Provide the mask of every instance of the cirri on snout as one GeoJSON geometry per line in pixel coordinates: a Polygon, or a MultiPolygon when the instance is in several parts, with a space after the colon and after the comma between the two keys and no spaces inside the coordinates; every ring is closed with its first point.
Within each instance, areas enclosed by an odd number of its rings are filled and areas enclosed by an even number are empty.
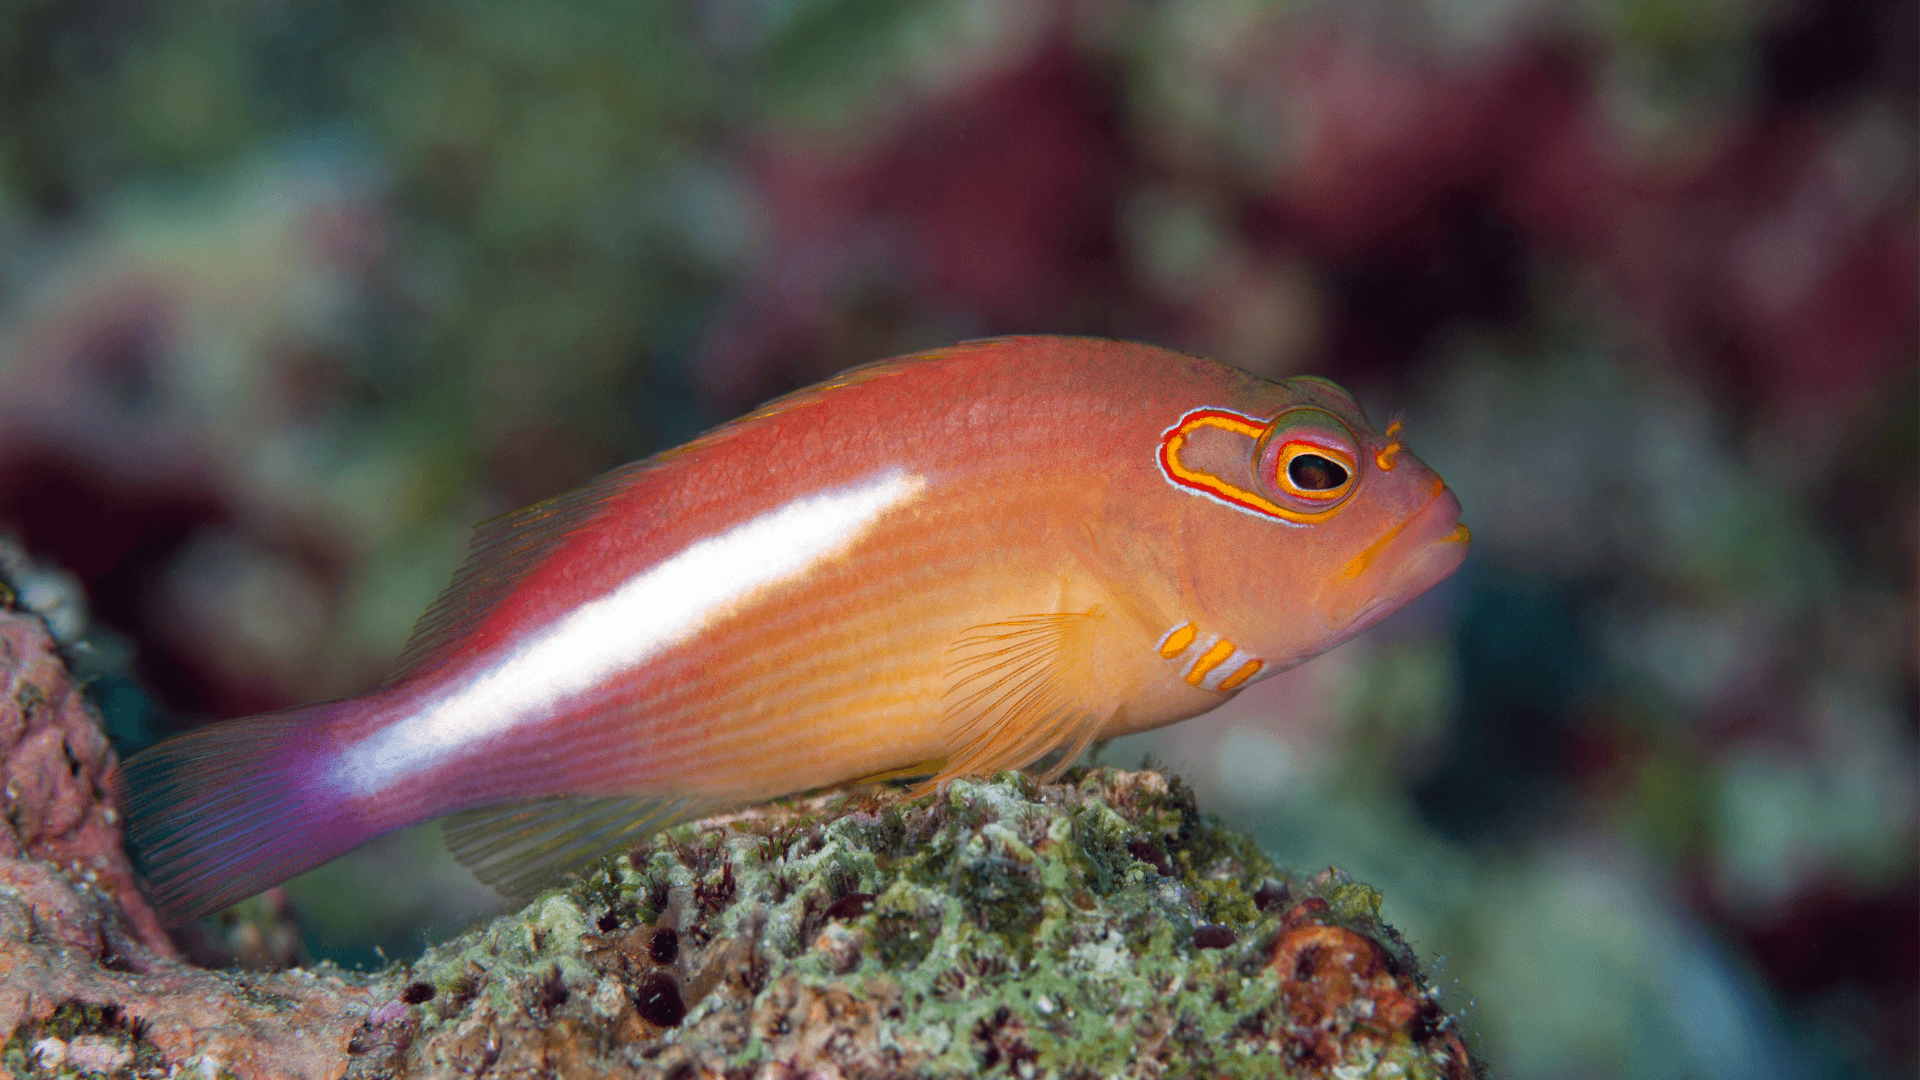
{"type": "Polygon", "coordinates": [[[1062,769],[1092,740],[1171,723],[1212,709],[1243,688],[1349,639],[1455,571],[1469,546],[1455,495],[1336,384],[1307,376],[1274,383],[1204,358],[1110,340],[1029,337],[974,342],[856,369],[570,492],[479,526],[469,560],[421,620],[391,679],[368,695],[209,726],[134,755],[122,775],[131,836],[163,915],[179,923],[232,903],[392,830],[446,814],[450,848],[483,879],[514,891],[677,818],[877,775],[921,773],[933,782],[1047,761],[1062,769]]]}

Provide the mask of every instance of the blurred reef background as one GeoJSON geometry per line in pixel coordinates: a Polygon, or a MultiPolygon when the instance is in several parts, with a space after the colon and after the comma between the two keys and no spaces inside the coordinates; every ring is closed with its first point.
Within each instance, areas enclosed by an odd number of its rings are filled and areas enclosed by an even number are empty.
{"type": "MultiPolygon", "coordinates": [[[[429,0],[21,0],[0,7],[0,529],[32,557],[11,572],[86,677],[122,753],[190,725],[370,688],[463,555],[469,524],[561,490],[849,365],[972,336],[1040,331],[1126,337],[1212,355],[1269,376],[1311,371],[1344,381],[1458,490],[1477,544],[1460,576],[1369,635],[1198,720],[1100,748],[1114,765],[1156,756],[1286,866],[1338,865],[1374,885],[1496,1075],[1526,1078],[1912,1077],[1920,1057],[1916,578],[1920,524],[1916,5],[1865,0],[1426,0],[1419,2],[852,0],[448,4],[429,0]]],[[[430,827],[395,836],[288,886],[309,954],[354,963],[414,955],[500,904],[445,858],[430,827]]]]}

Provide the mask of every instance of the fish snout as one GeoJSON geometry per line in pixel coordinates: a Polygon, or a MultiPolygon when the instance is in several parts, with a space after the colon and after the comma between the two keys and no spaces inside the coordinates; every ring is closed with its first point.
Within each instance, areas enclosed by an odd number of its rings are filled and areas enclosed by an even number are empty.
{"type": "Polygon", "coordinates": [[[1326,586],[1326,609],[1331,625],[1341,628],[1347,637],[1361,632],[1452,575],[1463,563],[1470,545],[1470,530],[1460,522],[1462,507],[1453,491],[1435,477],[1435,495],[1426,505],[1384,535],[1338,570],[1326,586]]]}

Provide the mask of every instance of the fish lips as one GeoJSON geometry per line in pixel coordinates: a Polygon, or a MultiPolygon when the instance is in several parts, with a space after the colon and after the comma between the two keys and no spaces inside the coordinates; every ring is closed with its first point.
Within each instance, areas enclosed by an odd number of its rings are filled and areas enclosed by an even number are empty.
{"type": "Polygon", "coordinates": [[[1470,532],[1460,521],[1461,505],[1451,490],[1442,488],[1429,503],[1352,560],[1327,583],[1323,608],[1328,614],[1330,626],[1339,627],[1342,639],[1362,632],[1453,574],[1463,562],[1470,546],[1470,532]]]}

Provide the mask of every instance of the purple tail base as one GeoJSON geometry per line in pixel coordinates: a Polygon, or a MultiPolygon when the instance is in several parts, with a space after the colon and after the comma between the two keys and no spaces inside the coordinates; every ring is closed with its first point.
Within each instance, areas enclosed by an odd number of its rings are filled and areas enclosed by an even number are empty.
{"type": "Polygon", "coordinates": [[[337,701],[216,724],[168,740],[135,755],[122,766],[121,790],[131,844],[155,905],[168,926],[178,926],[228,906],[354,849],[384,830],[354,814],[343,797],[318,783],[326,719],[344,705],[337,701]]]}

